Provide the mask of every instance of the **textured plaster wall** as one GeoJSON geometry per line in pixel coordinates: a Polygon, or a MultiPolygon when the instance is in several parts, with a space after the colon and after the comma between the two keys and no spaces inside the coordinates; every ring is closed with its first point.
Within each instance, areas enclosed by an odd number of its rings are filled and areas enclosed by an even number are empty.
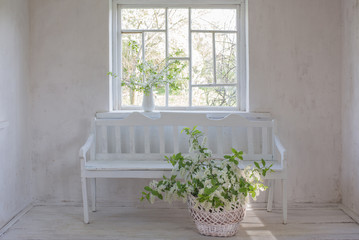
{"type": "Polygon", "coordinates": [[[29,114],[28,95],[29,69],[28,65],[29,53],[28,49],[29,33],[29,24],[28,1],[24,0],[0,0],[0,121],[8,121],[9,125],[7,128],[0,130],[0,228],[6,224],[9,220],[31,202],[32,199],[30,190],[31,172],[31,159],[28,149],[28,124],[29,114]]]}
{"type": "Polygon", "coordinates": [[[31,127],[32,133],[33,189],[37,200],[52,201],[77,201],[81,200],[80,189],[79,166],[78,154],[79,148],[85,141],[89,131],[91,119],[96,111],[108,110],[108,83],[106,74],[108,70],[108,1],[90,0],[31,0],[30,9],[31,82],[30,88],[32,93],[31,107],[33,114],[31,127]]]}
{"type": "Polygon", "coordinates": [[[289,200],[297,202],[340,202],[340,196],[341,130],[341,31],[341,1],[335,0],[277,0],[273,1],[261,0],[249,0],[249,37],[250,83],[249,88],[250,111],[270,111],[278,121],[278,128],[280,137],[288,152],[289,200]]]}
{"type": "Polygon", "coordinates": [[[342,203],[359,215],[359,103],[359,30],[359,0],[342,1],[343,25],[343,68],[342,97],[342,175],[341,179],[342,199],[342,203]]]}
{"type": "MultiPolygon", "coordinates": [[[[341,141],[340,109],[341,105],[340,75],[341,69],[340,0],[249,0],[250,107],[252,111],[270,111],[278,121],[281,139],[289,152],[289,200],[299,202],[336,202],[340,200],[339,184],[341,141]]],[[[90,121],[95,112],[108,109],[108,86],[105,75],[108,64],[108,1],[84,0],[71,1],[32,0],[30,5],[31,27],[31,87],[33,99],[32,104],[33,115],[32,122],[32,149],[34,188],[36,199],[40,201],[81,201],[79,172],[78,151],[89,130],[90,121]]],[[[99,201],[116,201],[126,205],[137,202],[139,192],[146,180],[103,180],[99,181],[99,201]]]]}

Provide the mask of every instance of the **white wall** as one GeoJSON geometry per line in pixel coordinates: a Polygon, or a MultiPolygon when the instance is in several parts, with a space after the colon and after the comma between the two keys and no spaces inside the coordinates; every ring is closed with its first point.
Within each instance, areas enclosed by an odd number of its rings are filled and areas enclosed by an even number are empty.
{"type": "Polygon", "coordinates": [[[15,215],[31,202],[32,199],[30,190],[31,172],[31,158],[28,149],[28,124],[29,114],[28,95],[29,69],[28,65],[29,53],[28,49],[29,33],[29,24],[28,1],[24,0],[0,0],[0,121],[9,121],[9,127],[0,131],[0,228],[8,222],[15,215]]]}
{"type": "Polygon", "coordinates": [[[341,32],[341,1],[335,0],[249,0],[249,38],[250,46],[249,50],[250,68],[250,105],[251,111],[270,111],[278,121],[280,137],[288,151],[289,191],[288,196],[290,201],[303,202],[338,202],[340,198],[340,193],[341,123],[341,32]]]}
{"type": "MultiPolygon", "coordinates": [[[[252,111],[271,111],[279,121],[280,135],[289,152],[289,200],[300,202],[336,202],[340,200],[339,182],[341,141],[340,109],[341,105],[340,76],[341,67],[340,0],[249,0],[250,48],[250,105],[252,111]]],[[[108,66],[108,29],[107,25],[108,1],[84,0],[71,1],[39,0],[32,0],[30,5],[31,27],[31,80],[33,120],[32,124],[33,142],[32,146],[34,186],[35,198],[40,201],[81,201],[79,171],[77,152],[89,130],[90,119],[95,112],[108,109],[108,87],[105,74],[108,66]]],[[[100,200],[109,201],[117,201],[125,205],[138,200],[140,190],[147,180],[101,180],[99,194],[100,200]],[[111,185],[103,186],[104,181],[111,185]]]]}
{"type": "Polygon", "coordinates": [[[30,10],[31,82],[30,87],[33,99],[31,108],[33,113],[31,129],[32,133],[33,189],[37,200],[54,201],[77,201],[81,199],[80,191],[79,164],[78,153],[80,146],[84,143],[90,129],[90,122],[96,111],[108,110],[108,83],[106,74],[108,70],[108,1],[90,0],[35,0],[30,2],[30,10]]]}
{"type": "Polygon", "coordinates": [[[359,0],[342,1],[343,25],[343,47],[342,102],[342,175],[341,179],[342,197],[342,203],[358,214],[359,214],[359,66],[359,0]]]}

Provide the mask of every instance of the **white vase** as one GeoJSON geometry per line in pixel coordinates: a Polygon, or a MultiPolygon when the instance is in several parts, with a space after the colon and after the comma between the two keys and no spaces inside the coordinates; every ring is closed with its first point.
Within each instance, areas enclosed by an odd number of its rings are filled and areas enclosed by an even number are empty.
{"type": "Polygon", "coordinates": [[[151,112],[155,109],[154,98],[152,89],[152,87],[146,95],[144,92],[143,97],[142,107],[145,112],[151,112]]]}

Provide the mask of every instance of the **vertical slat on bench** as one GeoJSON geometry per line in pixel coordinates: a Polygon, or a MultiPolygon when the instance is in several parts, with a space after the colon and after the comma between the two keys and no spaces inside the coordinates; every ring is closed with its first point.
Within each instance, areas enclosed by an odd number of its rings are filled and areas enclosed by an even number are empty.
{"type": "Polygon", "coordinates": [[[208,126],[203,126],[203,132],[204,136],[207,136],[208,138],[208,126]]]}
{"type": "Polygon", "coordinates": [[[121,128],[120,126],[116,126],[115,129],[115,149],[116,153],[121,153],[121,128]]]}
{"type": "Polygon", "coordinates": [[[159,134],[160,146],[159,144],[160,150],[160,154],[164,154],[165,150],[165,146],[164,131],[164,126],[159,126],[159,134]]]}
{"type": "Polygon", "coordinates": [[[178,126],[173,126],[173,153],[178,153],[179,151],[178,135],[178,126]]]}
{"type": "Polygon", "coordinates": [[[101,145],[99,147],[99,151],[102,153],[108,153],[108,140],[107,131],[107,127],[105,124],[104,126],[100,126],[100,137],[99,135],[101,145]]]}
{"type": "Polygon", "coordinates": [[[149,128],[148,126],[144,126],[144,141],[145,153],[150,153],[150,143],[149,128]]]}
{"type": "Polygon", "coordinates": [[[235,127],[231,127],[231,148],[239,149],[239,144],[238,139],[236,133],[236,129],[235,127]]]}
{"type": "Polygon", "coordinates": [[[266,127],[262,127],[262,154],[265,155],[268,153],[268,128],[266,127]]]}
{"type": "Polygon", "coordinates": [[[253,127],[249,126],[247,127],[247,131],[248,147],[248,155],[253,155],[254,153],[254,149],[253,145],[254,147],[253,138],[253,127]]]}
{"type": "Polygon", "coordinates": [[[272,139],[271,138],[272,142],[272,147],[271,152],[272,156],[272,160],[277,159],[278,159],[277,156],[277,154],[275,148],[275,142],[276,126],[276,122],[273,118],[272,123],[271,135],[272,139]]]}
{"type": "Polygon", "coordinates": [[[216,127],[216,131],[217,145],[217,154],[221,156],[222,154],[223,156],[223,127],[216,127]]]}
{"type": "Polygon", "coordinates": [[[94,134],[94,143],[96,143],[92,145],[90,152],[90,160],[94,160],[95,158],[96,150],[97,146],[96,145],[97,133],[96,124],[95,120],[92,121],[92,125],[91,127],[94,134]]]}
{"type": "Polygon", "coordinates": [[[209,128],[206,124],[205,126],[202,126],[202,131],[204,136],[207,137],[206,147],[208,147],[209,149],[210,144],[209,146],[210,142],[209,133],[209,128]]]}
{"type": "Polygon", "coordinates": [[[130,126],[129,129],[129,141],[130,153],[135,153],[135,131],[134,126],[130,126]]]}

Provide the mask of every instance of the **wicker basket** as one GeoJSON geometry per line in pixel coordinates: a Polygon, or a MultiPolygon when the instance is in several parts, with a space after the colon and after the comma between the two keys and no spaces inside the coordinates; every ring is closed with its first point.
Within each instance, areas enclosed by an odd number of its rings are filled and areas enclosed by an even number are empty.
{"type": "Polygon", "coordinates": [[[195,197],[191,196],[188,196],[187,201],[188,207],[191,215],[193,219],[200,234],[208,236],[214,236],[227,237],[235,235],[239,227],[240,222],[242,221],[245,216],[246,211],[246,207],[241,205],[240,202],[233,203],[233,206],[231,210],[225,210],[221,208],[218,209],[212,208],[208,210],[204,210],[204,208],[199,205],[196,206],[195,197]]]}

